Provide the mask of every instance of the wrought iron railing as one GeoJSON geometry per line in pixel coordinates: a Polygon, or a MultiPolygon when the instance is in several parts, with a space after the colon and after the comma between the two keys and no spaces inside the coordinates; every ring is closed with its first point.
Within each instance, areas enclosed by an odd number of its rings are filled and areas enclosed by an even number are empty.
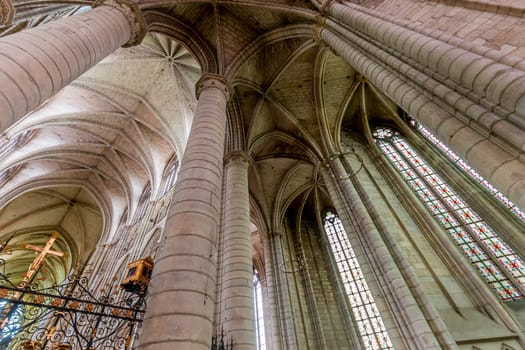
{"type": "MultiPolygon", "coordinates": [[[[71,274],[66,281],[50,287],[40,288],[35,284],[19,285],[12,282],[7,274],[0,272],[0,350],[47,350],[60,349],[83,350],[93,349],[102,350],[132,350],[135,336],[143,318],[145,307],[145,298],[143,294],[135,294],[122,291],[118,288],[109,287],[106,291],[90,292],[88,278],[71,274]],[[13,317],[17,322],[12,322],[13,317]]],[[[6,261],[0,258],[0,266],[6,266],[6,261]]]]}

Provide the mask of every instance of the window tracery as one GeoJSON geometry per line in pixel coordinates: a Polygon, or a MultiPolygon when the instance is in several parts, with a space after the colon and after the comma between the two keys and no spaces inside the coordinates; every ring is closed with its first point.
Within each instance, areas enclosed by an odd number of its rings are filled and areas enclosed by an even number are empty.
{"type": "Polygon", "coordinates": [[[347,295],[349,299],[354,318],[363,342],[365,349],[394,349],[393,345],[387,333],[386,329],[375,302],[345,231],[340,220],[336,214],[328,210],[324,217],[324,227],[331,249],[333,255],[347,295]]]}
{"type": "Polygon", "coordinates": [[[381,127],[374,130],[373,135],[376,143],[401,175],[405,181],[422,201],[426,207],[445,230],[490,287],[492,287],[503,301],[513,300],[522,298],[525,285],[525,263],[467,203],[452,189],[416,151],[399,132],[389,128],[381,127]]]}
{"type": "Polygon", "coordinates": [[[485,179],[462,159],[451,150],[434,135],[420,124],[416,123],[415,125],[418,131],[428,140],[435,145],[450,159],[479,183],[514,214],[524,222],[525,222],[525,213],[519,209],[516,205],[500,192],[485,179]]]}
{"type": "Polygon", "coordinates": [[[151,185],[149,182],[144,189],[139,201],[139,206],[137,209],[135,217],[135,222],[137,221],[145,215],[150,200],[151,194],[151,185]]]}
{"type": "Polygon", "coordinates": [[[178,165],[178,160],[175,154],[168,163],[165,169],[165,173],[163,193],[165,193],[169,191],[175,184],[177,176],[178,165]]]}

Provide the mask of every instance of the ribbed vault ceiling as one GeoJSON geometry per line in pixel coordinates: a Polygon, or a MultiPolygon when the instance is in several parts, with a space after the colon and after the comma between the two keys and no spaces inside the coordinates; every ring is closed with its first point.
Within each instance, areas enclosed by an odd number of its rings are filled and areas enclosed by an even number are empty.
{"type": "Polygon", "coordinates": [[[41,286],[61,282],[66,276],[72,267],[79,268],[85,263],[94,249],[102,231],[103,219],[99,206],[95,200],[85,189],[78,187],[49,187],[42,189],[37,189],[21,195],[8,203],[0,209],[0,236],[5,240],[13,237],[9,242],[3,257],[8,262],[3,268],[8,273],[12,282],[20,282],[24,274],[38,253],[33,250],[24,248],[22,244],[29,243],[39,248],[43,248],[53,233],[57,233],[59,237],[50,249],[64,253],[64,257],[47,256],[39,276],[39,282],[41,286]]]}
{"type": "Polygon", "coordinates": [[[375,119],[388,119],[396,116],[397,108],[386,97],[379,94],[341,58],[325,48],[320,48],[313,38],[312,29],[317,11],[310,1],[240,1],[236,2],[180,1],[167,5],[164,1],[151,1],[147,2],[145,15],[156,29],[167,32],[185,43],[210,72],[223,74],[231,81],[236,93],[233,98],[234,112],[230,114],[230,124],[237,133],[230,136],[229,150],[240,144],[254,159],[250,172],[250,187],[252,198],[252,212],[258,227],[270,231],[278,228],[287,209],[298,197],[312,195],[322,184],[318,171],[329,155],[339,151],[341,128],[349,129],[366,139],[369,122],[375,119]],[[177,27],[176,31],[169,32],[169,27],[177,27]]]}
{"type": "Polygon", "coordinates": [[[98,229],[103,241],[112,241],[114,233],[124,214],[129,214],[123,220],[129,220],[137,207],[140,196],[147,185],[152,184],[152,198],[157,197],[167,162],[183,152],[195,105],[194,92],[195,81],[200,75],[199,66],[184,47],[159,34],[148,34],[142,45],[132,48],[119,50],[46,102],[43,106],[6,132],[6,136],[11,139],[31,129],[33,133],[27,142],[0,159],[0,170],[16,169],[9,181],[0,188],[0,207],[37,186],[43,189],[56,186],[71,186],[92,194],[102,219],[98,229]]]}
{"type": "Polygon", "coordinates": [[[236,92],[233,99],[235,113],[230,112],[230,143],[239,145],[252,156],[254,163],[250,170],[251,205],[255,223],[266,232],[277,228],[289,207],[303,207],[295,204],[300,198],[324,191],[318,171],[329,155],[339,151],[341,128],[349,130],[365,139],[369,136],[368,125],[376,120],[385,121],[397,117],[397,108],[360,76],[341,58],[316,44],[312,36],[312,27],[317,12],[310,1],[299,1],[179,2],[149,1],[144,8],[144,14],[153,30],[168,34],[183,42],[183,46],[163,35],[150,33],[141,45],[118,51],[100,63],[10,132],[14,134],[30,128],[39,131],[17,156],[4,160],[3,165],[9,167],[25,164],[10,183],[0,190],[7,194],[14,188],[21,188],[29,180],[52,184],[59,183],[84,184],[95,196],[106,219],[105,230],[112,231],[127,208],[131,216],[143,188],[150,182],[156,194],[165,164],[173,154],[182,155],[195,109],[194,85],[201,73],[200,64],[208,72],[224,74],[231,82],[236,92]]]}
{"type": "Polygon", "coordinates": [[[251,192],[259,211],[264,213],[264,226],[271,229],[278,227],[290,205],[299,197],[314,195],[320,196],[319,190],[326,195],[319,173],[319,168],[325,165],[329,155],[340,151],[340,134],[342,128],[352,131],[366,141],[370,124],[386,121],[397,116],[397,108],[389,99],[380,93],[340,58],[326,49],[320,49],[310,37],[300,36],[263,44],[245,60],[236,73],[233,82],[236,92],[236,101],[240,107],[247,151],[252,155],[254,162],[250,175],[251,192]]]}

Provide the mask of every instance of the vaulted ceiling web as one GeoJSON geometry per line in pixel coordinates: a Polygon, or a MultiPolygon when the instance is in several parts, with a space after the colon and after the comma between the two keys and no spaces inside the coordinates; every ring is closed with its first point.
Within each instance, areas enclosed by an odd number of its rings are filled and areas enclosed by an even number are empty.
{"type": "Polygon", "coordinates": [[[13,237],[9,242],[3,256],[7,263],[2,267],[9,276],[11,282],[19,283],[30,265],[38,253],[34,250],[24,247],[24,244],[29,243],[42,249],[53,233],[58,233],[58,238],[51,248],[55,251],[65,253],[63,257],[48,255],[44,261],[44,265],[39,276],[39,285],[43,286],[61,282],[72,268],[79,268],[86,262],[100,237],[103,225],[102,213],[97,202],[85,189],[78,187],[50,187],[41,189],[36,189],[21,195],[8,203],[0,209],[0,236],[3,241],[13,237]]]}
{"type": "Polygon", "coordinates": [[[165,166],[173,156],[182,154],[191,122],[195,102],[193,86],[200,73],[200,67],[184,47],[159,34],[149,34],[141,46],[119,50],[48,101],[38,110],[28,116],[5,133],[9,139],[28,130],[33,130],[32,136],[27,143],[0,159],[0,171],[17,168],[6,184],[0,188],[0,207],[20,195],[35,187],[42,188],[65,185],[83,189],[93,194],[103,216],[102,241],[113,240],[113,235],[124,214],[133,215],[144,187],[151,183],[154,198],[160,188],[165,166]]]}
{"type": "Polygon", "coordinates": [[[395,106],[368,83],[339,57],[325,49],[320,49],[310,37],[297,36],[264,44],[243,62],[236,73],[233,81],[243,118],[246,137],[246,148],[255,161],[250,174],[251,194],[256,198],[255,202],[265,214],[268,227],[278,227],[289,205],[299,196],[315,194],[310,190],[321,187],[319,168],[324,166],[330,154],[339,152],[341,128],[349,129],[361,136],[367,133],[366,127],[371,119],[389,119],[396,111],[395,106]]]}

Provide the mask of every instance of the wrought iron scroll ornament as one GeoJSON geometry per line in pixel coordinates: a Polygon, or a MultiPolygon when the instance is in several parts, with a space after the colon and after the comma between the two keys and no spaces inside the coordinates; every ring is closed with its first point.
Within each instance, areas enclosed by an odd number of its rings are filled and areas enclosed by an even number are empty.
{"type": "MultiPolygon", "coordinates": [[[[71,275],[63,283],[40,289],[36,283],[17,285],[11,281],[5,272],[6,260],[0,258],[0,350],[52,350],[56,349],[85,350],[131,350],[137,330],[143,319],[145,307],[145,296],[141,294],[128,293],[112,286],[99,293],[94,293],[88,289],[89,283],[86,277],[71,275]],[[16,318],[16,322],[9,321],[16,318]]],[[[0,255],[3,247],[0,244],[0,255]]]]}

